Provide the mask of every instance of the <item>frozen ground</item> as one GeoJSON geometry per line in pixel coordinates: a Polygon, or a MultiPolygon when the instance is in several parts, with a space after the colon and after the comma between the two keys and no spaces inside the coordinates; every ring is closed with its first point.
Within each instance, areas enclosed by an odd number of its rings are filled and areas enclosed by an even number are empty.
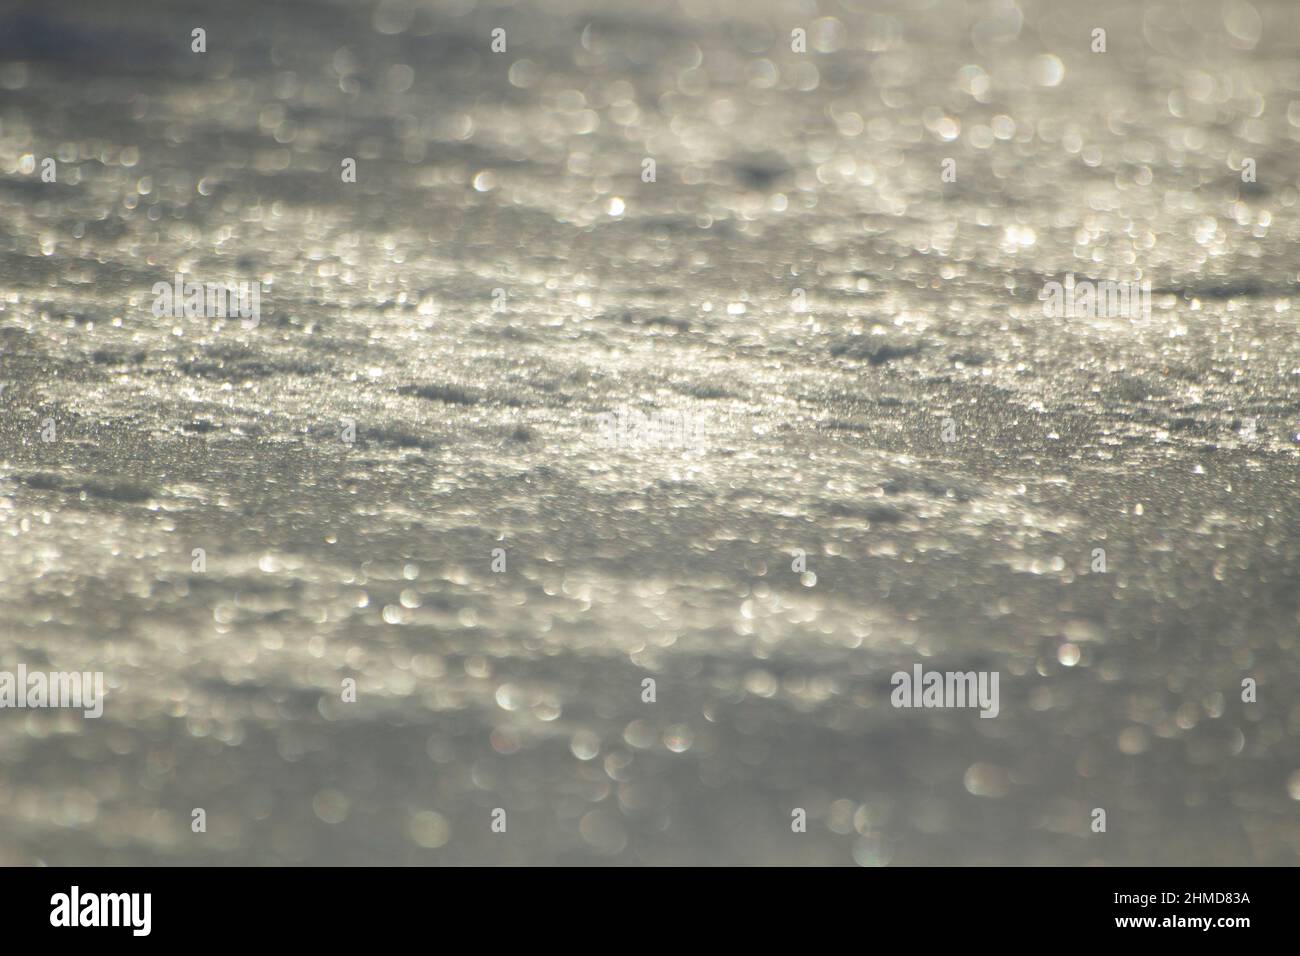
{"type": "Polygon", "coordinates": [[[0,863],[1295,864],[1300,858],[1299,222],[1300,8],[1289,0],[1169,2],[546,2],[512,8],[453,2],[85,2],[0,4],[0,669],[103,670],[110,687],[104,715],[0,710],[0,863]],[[1001,673],[1001,715],[893,709],[888,675],[914,665],[1001,673]],[[264,280],[261,323],[153,317],[151,287],[180,271],[199,281],[264,280]],[[1046,319],[1038,292],[1063,274],[1152,281],[1149,318],[1046,319]],[[686,415],[704,431],[694,447],[602,445],[598,416],[621,408],[686,415]],[[192,27],[208,30],[208,53],[190,53],[192,27]],[[808,53],[790,52],[792,28],[809,30],[808,53]],[[1109,29],[1106,54],[1088,49],[1095,26],[1109,29]],[[791,833],[793,807],[808,810],[808,833],[791,833]],[[57,183],[40,182],[44,156],[57,158],[57,183]],[[357,159],[357,183],[341,183],[342,158],[357,159]],[[793,550],[807,551],[809,577],[791,571],[793,550]],[[507,30],[507,52],[490,52],[492,28],[507,30]],[[1088,829],[1096,807],[1108,811],[1108,833],[1088,829]],[[342,679],[358,681],[358,702],[341,702],[342,679]]]}

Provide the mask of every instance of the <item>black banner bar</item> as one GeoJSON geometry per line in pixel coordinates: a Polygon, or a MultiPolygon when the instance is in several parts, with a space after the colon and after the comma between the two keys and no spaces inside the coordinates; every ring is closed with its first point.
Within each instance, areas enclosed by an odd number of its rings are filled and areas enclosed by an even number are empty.
{"type": "Polygon", "coordinates": [[[1294,928],[1294,871],[1285,869],[882,869],[863,872],[790,870],[516,869],[181,869],[50,868],[0,871],[6,940],[40,937],[51,942],[75,932],[81,940],[204,942],[283,941],[298,944],[329,944],[394,935],[427,935],[432,922],[495,947],[513,937],[531,945],[556,944],[564,932],[609,939],[651,931],[669,933],[697,924],[733,941],[767,941],[774,931],[893,933],[910,926],[925,944],[944,940],[1029,941],[1132,937],[1135,942],[1204,940],[1230,946],[1259,931],[1276,933],[1294,928]]]}

